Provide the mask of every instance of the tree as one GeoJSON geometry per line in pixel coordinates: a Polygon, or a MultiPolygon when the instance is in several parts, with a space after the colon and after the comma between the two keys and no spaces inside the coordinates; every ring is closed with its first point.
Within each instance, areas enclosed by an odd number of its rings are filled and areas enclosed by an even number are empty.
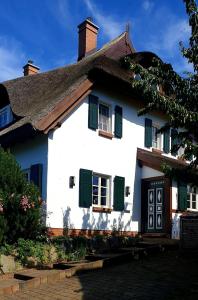
{"type": "Polygon", "coordinates": [[[12,243],[16,242],[18,238],[23,238],[34,239],[43,232],[43,226],[41,222],[41,201],[37,187],[32,184],[27,182],[24,175],[16,161],[14,157],[9,153],[0,148],[0,242],[7,242],[12,243]]]}
{"type": "MultiPolygon", "coordinates": [[[[185,147],[183,158],[191,161],[190,167],[196,169],[198,165],[198,8],[195,0],[184,0],[191,30],[191,35],[189,40],[189,44],[187,48],[185,48],[181,41],[180,46],[181,54],[188,62],[192,64],[194,72],[192,73],[186,73],[184,77],[176,73],[171,65],[163,62],[158,57],[154,58],[151,66],[146,69],[142,66],[133,62],[133,57],[125,57],[124,63],[126,67],[130,68],[135,74],[139,74],[139,80],[132,80],[132,86],[135,93],[139,95],[146,104],[144,108],[139,111],[139,115],[142,115],[148,112],[155,111],[161,111],[168,116],[168,123],[160,130],[163,131],[169,128],[182,128],[183,130],[176,135],[177,141],[172,150],[173,152],[181,147],[185,147]],[[159,92],[156,87],[161,87],[163,91],[159,92]]],[[[193,174],[189,169],[182,172],[187,172],[192,175],[193,174]]],[[[192,180],[197,181],[197,175],[192,180]]]]}

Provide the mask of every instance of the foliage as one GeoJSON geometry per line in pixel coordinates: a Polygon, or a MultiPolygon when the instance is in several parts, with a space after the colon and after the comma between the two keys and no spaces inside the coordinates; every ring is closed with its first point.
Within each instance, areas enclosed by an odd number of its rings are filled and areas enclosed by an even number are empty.
{"type": "Polygon", "coordinates": [[[0,242],[7,242],[12,243],[16,242],[18,238],[27,238],[34,239],[41,234],[44,229],[41,223],[41,200],[39,196],[39,191],[34,185],[27,182],[22,171],[21,170],[14,157],[9,152],[5,152],[1,147],[0,149],[0,242]]]}
{"type": "Polygon", "coordinates": [[[90,238],[82,237],[71,237],[65,236],[55,237],[50,239],[46,242],[42,242],[33,240],[18,239],[17,243],[11,245],[6,243],[0,247],[0,254],[8,255],[12,255],[24,265],[33,267],[34,266],[39,266],[53,263],[63,261],[77,261],[81,260],[85,258],[87,254],[95,252],[95,250],[99,252],[103,251],[104,249],[110,251],[115,251],[122,247],[128,247],[135,246],[139,239],[139,238],[119,236],[104,235],[98,235],[90,238]]]}
{"type": "Polygon", "coordinates": [[[31,240],[19,239],[16,247],[17,257],[21,262],[25,265],[31,264],[33,261],[35,265],[46,264],[51,263],[57,261],[58,256],[57,252],[58,252],[56,248],[53,245],[39,242],[31,240]]]}
{"type": "Polygon", "coordinates": [[[86,254],[87,254],[88,248],[89,239],[88,239],[84,237],[73,237],[65,236],[61,236],[59,237],[54,237],[52,240],[52,242],[56,247],[59,251],[59,258],[61,258],[62,253],[65,253],[65,257],[70,261],[84,259],[86,254]]]}
{"type": "Polygon", "coordinates": [[[183,130],[177,134],[177,143],[172,150],[173,152],[181,146],[185,149],[183,158],[190,160],[193,154],[194,159],[190,166],[195,169],[198,164],[198,72],[198,9],[195,0],[184,0],[191,30],[191,36],[189,40],[189,45],[186,49],[182,43],[180,43],[181,54],[192,65],[194,72],[192,73],[187,72],[184,77],[178,74],[173,70],[172,65],[162,62],[158,57],[154,57],[152,65],[148,68],[145,68],[139,64],[134,63],[133,58],[126,57],[124,61],[124,65],[132,70],[135,74],[139,74],[139,80],[132,80],[132,86],[136,94],[140,96],[146,105],[144,108],[139,111],[139,115],[147,113],[151,111],[161,111],[168,116],[168,123],[161,129],[162,131],[169,128],[183,128],[183,130]],[[157,91],[157,86],[161,87],[161,91],[157,91]]]}
{"type": "Polygon", "coordinates": [[[6,243],[4,245],[0,247],[0,256],[1,254],[6,255],[14,255],[15,251],[15,249],[14,245],[10,245],[6,243]]]}

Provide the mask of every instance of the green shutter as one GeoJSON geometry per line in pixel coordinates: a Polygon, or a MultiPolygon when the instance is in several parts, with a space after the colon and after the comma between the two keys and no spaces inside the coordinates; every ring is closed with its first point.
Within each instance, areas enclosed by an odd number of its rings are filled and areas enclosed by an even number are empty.
{"type": "Polygon", "coordinates": [[[169,153],[170,151],[170,130],[169,128],[165,130],[163,134],[163,149],[165,153],[169,153]]]}
{"type": "Polygon", "coordinates": [[[185,211],[187,208],[187,184],[185,182],[179,181],[178,184],[178,209],[182,211],[185,211]]]}
{"type": "Polygon", "coordinates": [[[145,147],[149,147],[148,148],[152,146],[152,120],[147,118],[145,120],[145,147]]]}
{"type": "Polygon", "coordinates": [[[96,130],[98,127],[98,97],[93,95],[89,95],[89,104],[88,121],[88,126],[91,130],[92,129],[96,130]]]}
{"type": "Polygon", "coordinates": [[[80,207],[89,208],[92,204],[92,171],[83,169],[80,169],[79,184],[79,205],[80,207]]]}
{"type": "Polygon", "coordinates": [[[39,189],[41,195],[42,193],[42,166],[43,168],[42,164],[35,164],[30,167],[30,181],[33,182],[39,189]]]}
{"type": "Polygon", "coordinates": [[[177,137],[178,131],[176,129],[172,129],[171,132],[171,154],[174,156],[176,156],[178,152],[176,149],[176,152],[173,148],[174,146],[178,144],[178,135],[177,137]]]}
{"type": "Polygon", "coordinates": [[[115,132],[114,130],[115,137],[120,138],[122,138],[122,118],[123,120],[122,115],[122,107],[118,106],[115,106],[115,132]]]}
{"type": "Polygon", "coordinates": [[[124,198],[125,182],[125,178],[123,177],[115,176],[114,181],[114,210],[117,211],[123,211],[124,209],[124,198]]]}

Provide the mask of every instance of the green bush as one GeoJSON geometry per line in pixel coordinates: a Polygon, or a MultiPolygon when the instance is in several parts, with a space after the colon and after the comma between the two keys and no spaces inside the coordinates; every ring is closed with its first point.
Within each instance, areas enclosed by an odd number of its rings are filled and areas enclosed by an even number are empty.
{"type": "Polygon", "coordinates": [[[9,153],[0,148],[0,243],[14,243],[20,238],[31,239],[35,239],[43,232],[44,228],[41,222],[41,199],[37,187],[32,184],[27,182],[22,171],[21,170],[14,157],[9,153]]]}

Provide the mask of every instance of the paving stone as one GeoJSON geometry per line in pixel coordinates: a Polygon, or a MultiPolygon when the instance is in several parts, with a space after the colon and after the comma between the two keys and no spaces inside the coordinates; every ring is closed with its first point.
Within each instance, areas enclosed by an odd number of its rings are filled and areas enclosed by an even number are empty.
{"type": "MultiPolygon", "coordinates": [[[[81,300],[141,300],[192,300],[196,299],[198,290],[197,277],[198,279],[198,257],[194,257],[190,256],[186,258],[179,257],[177,253],[173,251],[169,253],[162,253],[159,255],[151,257],[147,257],[138,261],[131,261],[125,264],[121,264],[117,266],[111,266],[104,269],[97,270],[83,274],[80,274],[70,278],[63,278],[57,281],[55,271],[51,278],[50,282],[44,281],[46,283],[36,287],[30,287],[23,291],[17,292],[11,295],[0,296],[0,300],[43,300],[81,300]]],[[[48,278],[49,271],[47,272],[42,272],[43,278],[48,278]]]]}

